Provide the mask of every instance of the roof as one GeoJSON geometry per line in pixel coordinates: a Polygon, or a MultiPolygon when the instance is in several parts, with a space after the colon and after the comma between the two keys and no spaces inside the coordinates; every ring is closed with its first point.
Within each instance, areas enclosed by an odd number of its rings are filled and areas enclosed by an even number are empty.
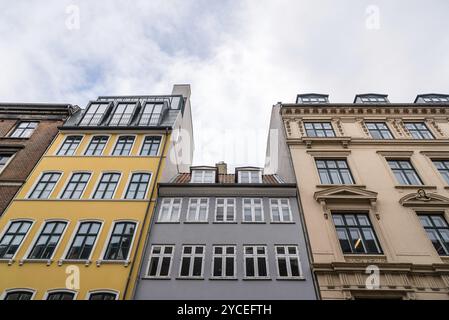
{"type": "MultiPolygon", "coordinates": [[[[218,174],[218,183],[221,184],[232,184],[236,183],[236,179],[235,174],[218,174]]],[[[186,183],[190,183],[191,178],[191,174],[189,173],[181,173],[176,176],[175,176],[171,182],[172,183],[181,184],[186,183]]],[[[283,183],[279,176],[275,175],[267,175],[263,174],[262,177],[263,184],[283,184],[283,183]]]]}

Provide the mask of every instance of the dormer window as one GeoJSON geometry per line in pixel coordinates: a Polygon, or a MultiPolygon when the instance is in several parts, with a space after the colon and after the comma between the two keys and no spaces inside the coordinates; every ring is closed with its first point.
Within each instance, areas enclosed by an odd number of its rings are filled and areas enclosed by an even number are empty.
{"type": "Polygon", "coordinates": [[[136,107],[136,103],[130,103],[120,102],[122,103],[118,103],[116,108],[109,123],[110,126],[126,126],[130,124],[134,111],[136,107]]]}
{"type": "Polygon", "coordinates": [[[261,183],[262,181],[262,175],[261,171],[257,170],[251,170],[253,171],[247,170],[241,170],[243,171],[238,171],[238,182],[241,183],[261,183]]]}
{"type": "Polygon", "coordinates": [[[300,94],[297,96],[297,100],[296,103],[316,104],[323,103],[329,103],[328,96],[329,95],[319,94],[300,94]]]}
{"type": "Polygon", "coordinates": [[[415,100],[415,103],[438,104],[445,104],[449,103],[449,95],[443,94],[421,94],[423,95],[418,95],[415,100]]]}
{"type": "Polygon", "coordinates": [[[191,181],[191,183],[215,183],[215,171],[213,170],[192,170],[191,181]]]}
{"type": "Polygon", "coordinates": [[[95,126],[99,125],[109,105],[109,103],[91,103],[87,109],[82,119],[79,124],[81,126],[95,126]]]}
{"type": "Polygon", "coordinates": [[[388,96],[389,95],[381,94],[361,94],[355,96],[354,103],[376,104],[383,103],[389,103],[388,96]]]}
{"type": "Polygon", "coordinates": [[[163,114],[166,108],[166,107],[163,103],[159,103],[147,102],[144,107],[142,112],[141,117],[138,123],[139,126],[155,126],[159,125],[163,114]]]}

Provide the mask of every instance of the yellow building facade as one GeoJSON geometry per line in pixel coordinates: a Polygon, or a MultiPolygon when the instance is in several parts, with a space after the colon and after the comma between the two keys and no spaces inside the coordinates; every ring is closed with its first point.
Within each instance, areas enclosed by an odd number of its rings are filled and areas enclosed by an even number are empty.
{"type": "Polygon", "coordinates": [[[0,237],[3,247],[0,266],[0,299],[128,299],[132,297],[137,274],[156,199],[156,184],[167,180],[190,165],[193,152],[192,125],[190,106],[190,87],[186,85],[175,85],[170,96],[100,97],[66,122],[17,195],[0,219],[0,237]]]}

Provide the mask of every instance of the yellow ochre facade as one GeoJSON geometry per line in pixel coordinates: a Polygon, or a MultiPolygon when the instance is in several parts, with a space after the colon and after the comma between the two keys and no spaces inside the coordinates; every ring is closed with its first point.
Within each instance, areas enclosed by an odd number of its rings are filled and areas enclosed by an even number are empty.
{"type": "Polygon", "coordinates": [[[157,195],[156,186],[158,182],[168,181],[177,173],[184,170],[191,164],[193,149],[192,127],[189,85],[175,85],[170,96],[99,97],[62,126],[57,136],[28,178],[26,182],[0,219],[0,238],[11,235],[17,243],[10,245],[10,252],[0,260],[0,299],[13,292],[23,292],[31,294],[33,299],[61,299],[64,294],[75,299],[131,299],[157,195]],[[84,118],[99,120],[93,110],[104,112],[97,125],[86,126],[84,118]],[[100,147],[92,155],[94,137],[104,137],[100,147]],[[125,152],[119,156],[116,152],[119,144],[125,152]],[[124,136],[128,138],[127,149],[123,147],[124,136]],[[83,182],[76,184],[76,177],[83,176],[83,182]],[[62,149],[71,151],[63,154],[62,149]],[[25,222],[16,228],[19,222],[25,222]]]}

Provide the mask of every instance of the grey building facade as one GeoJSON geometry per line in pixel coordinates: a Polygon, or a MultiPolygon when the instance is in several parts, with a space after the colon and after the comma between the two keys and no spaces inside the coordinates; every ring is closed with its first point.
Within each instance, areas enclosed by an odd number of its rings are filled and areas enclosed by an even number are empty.
{"type": "Polygon", "coordinates": [[[144,255],[134,295],[135,299],[286,299],[317,299],[314,283],[310,269],[308,253],[298,207],[296,185],[292,183],[285,183],[274,175],[265,175],[257,168],[252,167],[236,169],[236,174],[227,174],[226,165],[222,163],[214,167],[192,167],[190,173],[179,174],[169,183],[160,183],[158,189],[158,201],[145,247],[144,255]]]}

